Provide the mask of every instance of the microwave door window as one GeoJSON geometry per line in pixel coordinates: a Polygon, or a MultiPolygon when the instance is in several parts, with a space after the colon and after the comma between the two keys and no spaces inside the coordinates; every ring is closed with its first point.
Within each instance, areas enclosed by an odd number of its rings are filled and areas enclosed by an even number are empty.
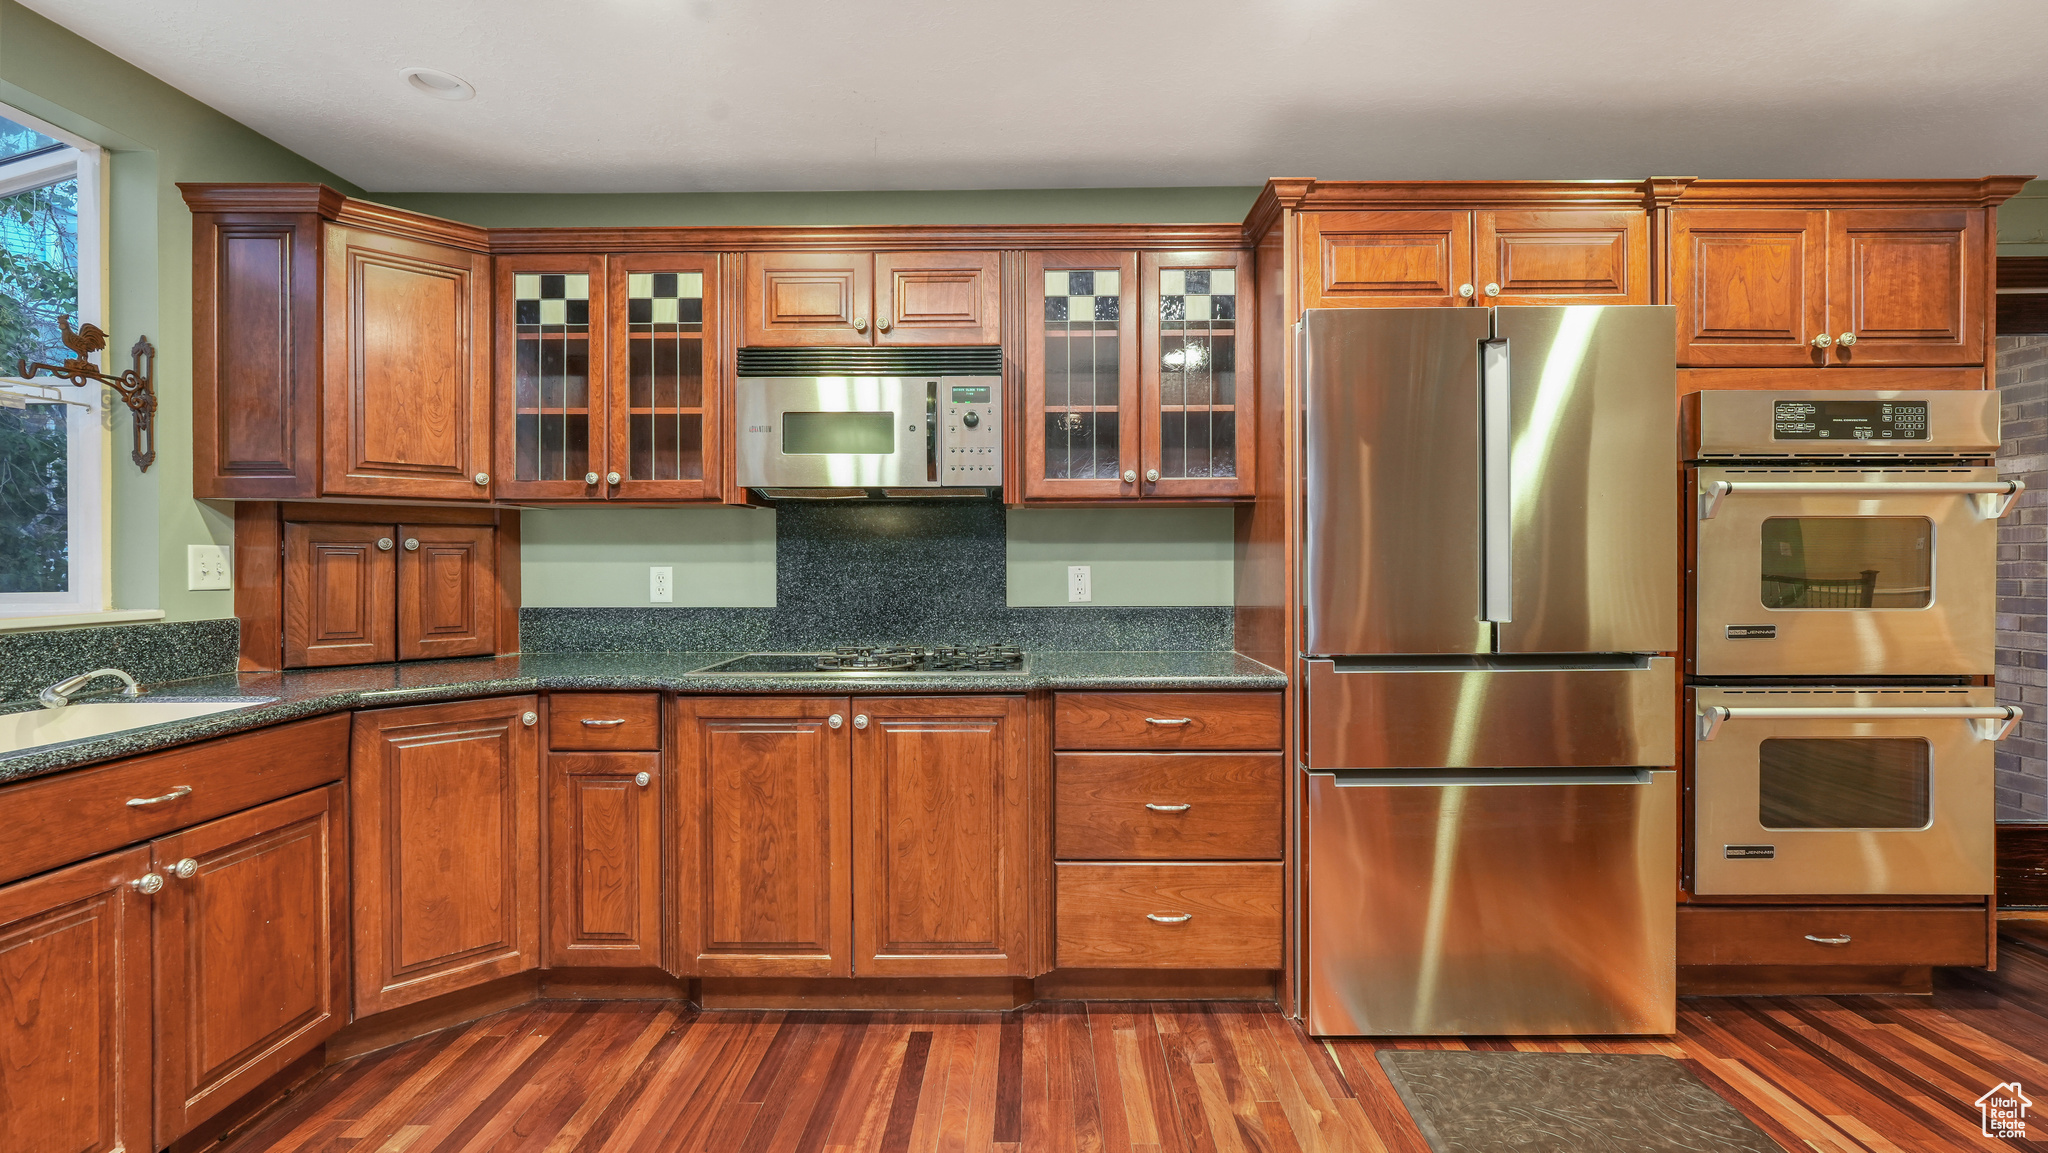
{"type": "Polygon", "coordinates": [[[1763,608],[1782,610],[1875,609],[1922,609],[1932,604],[1934,526],[1925,517],[1828,517],[1769,517],[1762,524],[1760,591],[1763,608]]]}
{"type": "Polygon", "coordinates": [[[789,455],[889,455],[895,452],[896,413],[890,412],[789,411],[782,415],[782,454],[789,455]]]}
{"type": "Polygon", "coordinates": [[[1921,738],[1774,738],[1762,740],[1759,751],[1759,823],[1770,830],[1918,830],[1931,824],[1931,743],[1921,738]]]}

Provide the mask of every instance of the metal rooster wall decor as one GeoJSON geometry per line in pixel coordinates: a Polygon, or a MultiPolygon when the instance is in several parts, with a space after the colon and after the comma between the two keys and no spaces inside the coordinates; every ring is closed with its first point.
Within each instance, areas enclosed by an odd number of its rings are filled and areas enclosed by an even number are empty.
{"type": "Polygon", "coordinates": [[[134,446],[131,455],[140,471],[146,471],[155,458],[154,439],[154,416],[158,404],[153,382],[154,346],[143,336],[130,348],[134,367],[113,378],[106,375],[88,358],[106,348],[107,334],[90,322],[73,331],[69,315],[60,317],[63,341],[72,354],[60,364],[18,362],[18,377],[27,381],[43,371],[78,387],[96,383],[114,389],[133,414],[134,446]]]}

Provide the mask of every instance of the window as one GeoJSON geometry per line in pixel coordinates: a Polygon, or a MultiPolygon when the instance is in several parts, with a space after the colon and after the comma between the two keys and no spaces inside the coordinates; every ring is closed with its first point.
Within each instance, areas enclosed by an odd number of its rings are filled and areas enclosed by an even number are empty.
{"type": "MultiPolygon", "coordinates": [[[[0,617],[49,616],[101,611],[107,607],[102,471],[107,439],[104,389],[62,384],[47,376],[28,381],[17,376],[19,361],[57,363],[73,354],[64,345],[62,324],[100,323],[98,148],[0,105],[0,617]]],[[[104,370],[110,348],[93,358],[104,370]]]]}

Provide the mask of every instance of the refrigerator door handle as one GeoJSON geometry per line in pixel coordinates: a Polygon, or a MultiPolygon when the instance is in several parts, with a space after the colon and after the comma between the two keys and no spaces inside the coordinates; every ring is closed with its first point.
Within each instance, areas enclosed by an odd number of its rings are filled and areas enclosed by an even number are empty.
{"type": "Polygon", "coordinates": [[[1512,557],[1512,440],[1509,342],[1505,339],[1494,339],[1481,342],[1482,526],[1482,620],[1503,624],[1512,621],[1513,578],[1512,557]]]}
{"type": "Polygon", "coordinates": [[[1605,769],[1495,770],[1307,770],[1310,777],[1328,777],[1336,788],[1346,788],[1493,786],[1644,785],[1652,783],[1654,770],[1646,767],[1605,769]]]}

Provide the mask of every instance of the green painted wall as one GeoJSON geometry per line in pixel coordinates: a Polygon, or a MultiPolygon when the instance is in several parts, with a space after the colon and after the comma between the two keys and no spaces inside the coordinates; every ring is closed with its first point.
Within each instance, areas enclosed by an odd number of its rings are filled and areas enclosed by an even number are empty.
{"type": "Polygon", "coordinates": [[[2001,256],[2048,256],[2048,180],[2035,180],[2030,182],[2014,197],[1998,209],[1998,251],[2001,256]]]}
{"type": "MultiPolygon", "coordinates": [[[[0,0],[0,100],[109,149],[109,347],[124,353],[138,335],[147,335],[157,347],[157,462],[140,474],[129,459],[131,428],[126,410],[117,405],[112,440],[112,565],[115,608],[162,608],[171,620],[232,616],[232,593],[186,591],[186,545],[232,540],[230,510],[195,501],[191,495],[191,222],[175,185],[179,181],[322,181],[354,193],[360,189],[9,0],[0,0]]],[[[102,366],[127,367],[121,356],[109,356],[102,366]]]]}
{"type": "Polygon", "coordinates": [[[775,515],[771,509],[720,507],[658,509],[584,508],[524,511],[521,518],[522,604],[539,607],[648,607],[649,566],[674,566],[676,607],[772,607],[776,604],[775,515]]]}

